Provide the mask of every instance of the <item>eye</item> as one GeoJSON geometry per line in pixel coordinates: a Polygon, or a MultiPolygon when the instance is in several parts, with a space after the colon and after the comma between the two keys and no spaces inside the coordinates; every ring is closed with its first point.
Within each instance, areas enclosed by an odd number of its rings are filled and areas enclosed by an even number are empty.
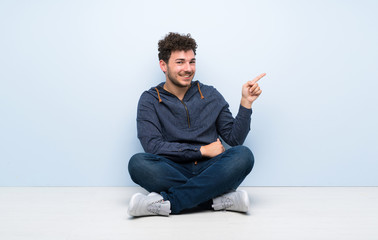
{"type": "Polygon", "coordinates": [[[183,61],[178,61],[175,63],[179,64],[183,64],[183,61]]]}

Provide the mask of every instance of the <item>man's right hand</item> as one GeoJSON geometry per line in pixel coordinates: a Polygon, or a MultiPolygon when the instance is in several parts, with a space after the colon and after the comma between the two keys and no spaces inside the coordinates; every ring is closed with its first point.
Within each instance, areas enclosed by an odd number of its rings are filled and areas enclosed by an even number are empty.
{"type": "Polygon", "coordinates": [[[201,147],[200,150],[201,153],[203,157],[208,157],[212,158],[224,152],[225,150],[225,149],[222,144],[219,138],[214,142],[207,145],[201,147]]]}

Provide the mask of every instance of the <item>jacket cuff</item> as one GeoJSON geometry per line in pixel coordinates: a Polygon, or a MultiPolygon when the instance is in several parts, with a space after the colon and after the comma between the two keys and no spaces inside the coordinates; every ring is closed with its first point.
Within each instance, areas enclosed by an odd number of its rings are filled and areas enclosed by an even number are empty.
{"type": "Polygon", "coordinates": [[[200,151],[201,146],[199,145],[192,145],[192,147],[187,149],[190,151],[185,151],[185,156],[186,154],[185,158],[190,161],[200,160],[202,157],[202,155],[200,151]]]}
{"type": "Polygon", "coordinates": [[[250,109],[246,108],[241,105],[240,104],[239,109],[238,116],[241,117],[246,118],[250,118],[250,117],[252,113],[252,109],[250,109]]]}

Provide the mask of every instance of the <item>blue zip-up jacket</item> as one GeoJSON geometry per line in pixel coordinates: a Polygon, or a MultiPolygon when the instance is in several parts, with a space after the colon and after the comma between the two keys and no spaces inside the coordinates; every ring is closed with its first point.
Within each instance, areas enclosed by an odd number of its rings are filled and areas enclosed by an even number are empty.
{"type": "Polygon", "coordinates": [[[219,136],[230,146],[242,145],[250,129],[251,116],[252,110],[240,106],[236,118],[233,118],[228,104],[223,97],[214,87],[202,84],[198,81],[194,81],[186,93],[182,101],[174,95],[163,89],[164,82],[142,93],[138,104],[137,125],[138,137],[145,151],[145,152],[160,155],[168,158],[176,162],[184,162],[201,160],[202,156],[200,151],[200,147],[216,141],[219,136]]]}

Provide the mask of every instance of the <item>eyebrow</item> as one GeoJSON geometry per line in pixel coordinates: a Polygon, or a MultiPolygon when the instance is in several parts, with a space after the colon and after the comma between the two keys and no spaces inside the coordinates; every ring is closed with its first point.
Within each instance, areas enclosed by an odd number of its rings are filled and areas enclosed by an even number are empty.
{"type": "MultiPolygon", "coordinates": [[[[184,61],[187,59],[181,58],[177,58],[179,59],[175,59],[175,61],[184,61]]],[[[193,61],[194,60],[195,62],[196,58],[193,58],[189,61],[193,61]]]]}

